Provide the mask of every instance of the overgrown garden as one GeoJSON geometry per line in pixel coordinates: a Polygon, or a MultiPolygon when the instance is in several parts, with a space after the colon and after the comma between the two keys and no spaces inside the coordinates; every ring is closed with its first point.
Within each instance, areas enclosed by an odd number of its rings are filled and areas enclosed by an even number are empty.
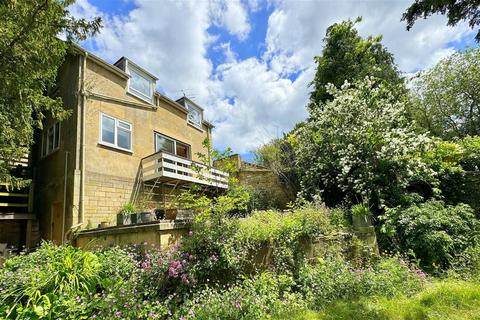
{"type": "MultiPolygon", "coordinates": [[[[211,199],[193,190],[177,200],[196,212],[190,233],[177,245],[163,251],[148,243],[119,248],[79,248],[44,243],[36,251],[8,259],[0,272],[0,319],[419,319],[480,319],[480,89],[480,49],[467,49],[444,59],[431,69],[420,73],[414,79],[405,79],[396,67],[393,55],[381,44],[381,37],[361,38],[356,29],[357,20],[333,24],[327,31],[323,54],[315,58],[317,69],[308,106],[309,117],[290,132],[255,151],[258,163],[272,169],[297,196],[287,211],[270,208],[273,201],[267,201],[263,210],[250,211],[252,191],[238,184],[232,174],[228,192],[211,199]],[[352,223],[358,217],[372,219],[381,252],[376,252],[356,238],[352,223]]],[[[55,112],[58,101],[40,101],[38,87],[29,88],[30,96],[12,94],[7,85],[0,106],[5,106],[6,96],[40,119],[47,110],[55,112]]],[[[61,19],[60,30],[72,28],[81,37],[98,28],[99,23],[61,19]]],[[[19,139],[6,140],[11,147],[25,142],[40,122],[27,119],[27,127],[19,139]]],[[[9,114],[7,118],[12,128],[20,126],[16,114],[9,114]]],[[[59,42],[52,59],[58,60],[66,48],[59,42]]],[[[411,26],[418,15],[413,6],[406,18],[411,26]]],[[[55,66],[46,71],[45,85],[52,82],[55,66]]],[[[15,155],[14,149],[1,146],[3,155],[15,155]]],[[[62,17],[64,6],[51,13],[62,17]]],[[[5,44],[0,47],[2,52],[11,50],[5,44]]],[[[15,16],[9,16],[10,23],[14,24],[15,16]]]]}

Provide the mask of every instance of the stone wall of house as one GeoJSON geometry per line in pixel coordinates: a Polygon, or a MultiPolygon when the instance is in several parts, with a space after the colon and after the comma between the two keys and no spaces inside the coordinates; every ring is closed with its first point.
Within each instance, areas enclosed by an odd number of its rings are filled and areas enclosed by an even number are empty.
{"type": "Polygon", "coordinates": [[[87,228],[96,228],[102,222],[107,222],[114,226],[116,222],[116,214],[124,204],[133,200],[134,192],[136,183],[134,179],[110,175],[100,174],[93,172],[87,172],[86,176],[85,195],[85,203],[84,220],[87,228]]]}

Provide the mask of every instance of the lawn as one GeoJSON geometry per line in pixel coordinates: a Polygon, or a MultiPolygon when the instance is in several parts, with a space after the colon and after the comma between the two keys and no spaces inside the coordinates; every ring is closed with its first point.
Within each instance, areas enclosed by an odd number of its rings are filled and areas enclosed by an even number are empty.
{"type": "Polygon", "coordinates": [[[480,284],[470,282],[450,280],[436,281],[417,294],[411,297],[403,297],[390,299],[384,298],[364,298],[354,301],[342,301],[333,303],[322,311],[307,311],[295,315],[292,319],[301,320],[314,320],[312,319],[325,320],[329,319],[384,320],[388,319],[395,320],[406,319],[410,320],[431,319],[448,319],[452,320],[463,319],[480,319],[480,284]]]}

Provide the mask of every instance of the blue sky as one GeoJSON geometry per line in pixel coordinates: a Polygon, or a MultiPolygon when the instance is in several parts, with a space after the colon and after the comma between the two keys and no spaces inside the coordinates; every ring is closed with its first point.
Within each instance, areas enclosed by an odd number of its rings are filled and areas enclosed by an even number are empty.
{"type": "Polygon", "coordinates": [[[88,18],[100,15],[104,21],[104,27],[99,35],[81,45],[112,63],[122,56],[128,57],[158,77],[158,89],[172,98],[177,98],[184,92],[206,108],[206,118],[216,125],[213,138],[215,146],[219,148],[231,147],[234,151],[246,155],[260,145],[288,131],[307,116],[305,108],[308,97],[308,83],[312,80],[315,69],[313,57],[321,54],[323,38],[327,27],[333,23],[362,15],[363,21],[357,26],[362,36],[384,34],[383,43],[394,55],[399,68],[408,75],[432,66],[441,59],[466,46],[475,46],[474,33],[465,23],[452,28],[446,25],[445,16],[435,16],[417,22],[410,32],[405,31],[405,24],[399,19],[411,0],[318,1],[248,0],[156,1],[152,0],[118,1],[78,0],[72,9],[74,15],[88,18]]]}

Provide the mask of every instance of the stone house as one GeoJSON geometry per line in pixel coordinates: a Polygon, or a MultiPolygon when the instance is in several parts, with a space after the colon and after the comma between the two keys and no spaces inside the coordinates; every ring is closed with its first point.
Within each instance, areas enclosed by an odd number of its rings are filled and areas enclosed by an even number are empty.
{"type": "MultiPolygon", "coordinates": [[[[96,228],[101,224],[115,225],[117,213],[122,205],[129,202],[138,202],[141,197],[146,197],[158,208],[166,208],[169,195],[182,190],[193,184],[198,184],[215,193],[227,188],[227,174],[199,161],[198,153],[208,153],[203,143],[205,139],[211,139],[212,124],[205,120],[203,108],[187,97],[183,97],[175,101],[156,91],[156,77],[124,56],[112,65],[78,46],[67,56],[59,72],[53,96],[61,97],[65,107],[71,114],[63,121],[59,122],[47,117],[44,122],[44,129],[36,133],[34,146],[30,158],[33,186],[33,194],[31,212],[39,237],[60,243],[78,230],[96,228]]],[[[27,243],[34,242],[39,239],[28,239],[27,243]]]]}

